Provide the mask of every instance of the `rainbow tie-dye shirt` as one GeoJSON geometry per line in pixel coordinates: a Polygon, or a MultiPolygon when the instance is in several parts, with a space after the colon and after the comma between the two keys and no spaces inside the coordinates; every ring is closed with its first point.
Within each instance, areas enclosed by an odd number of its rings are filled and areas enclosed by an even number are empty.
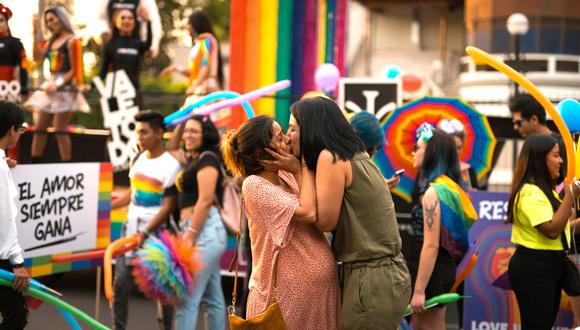
{"type": "Polygon", "coordinates": [[[143,230],[150,221],[154,218],[161,208],[163,202],[165,190],[173,185],[180,168],[178,161],[172,156],[166,152],[160,156],[152,159],[147,158],[146,154],[142,154],[135,162],[131,168],[129,175],[131,182],[131,201],[128,211],[125,236],[131,235],[143,230]]]}

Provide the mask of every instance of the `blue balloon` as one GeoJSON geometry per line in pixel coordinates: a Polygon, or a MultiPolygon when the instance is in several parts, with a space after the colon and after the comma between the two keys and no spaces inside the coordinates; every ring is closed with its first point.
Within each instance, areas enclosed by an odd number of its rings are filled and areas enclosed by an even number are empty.
{"type": "Polygon", "coordinates": [[[573,99],[565,99],[559,103],[556,107],[560,114],[567,127],[572,134],[580,132],[580,103],[573,99]]]}
{"type": "MultiPolygon", "coordinates": [[[[208,103],[222,99],[231,99],[240,96],[240,94],[232,91],[216,91],[205,96],[193,103],[184,108],[177,111],[171,114],[164,119],[164,123],[167,125],[170,125],[176,120],[189,115],[194,109],[204,105],[208,103]]],[[[245,102],[241,104],[244,109],[248,118],[250,119],[256,116],[249,102],[245,102]]]]}
{"type": "Polygon", "coordinates": [[[82,330],[82,328],[79,323],[74,317],[73,315],[66,311],[61,309],[62,308],[57,308],[60,313],[64,318],[67,322],[71,329],[76,330],[82,330]]]}
{"type": "Polygon", "coordinates": [[[398,66],[396,65],[388,65],[384,67],[383,72],[383,76],[387,77],[385,78],[393,79],[397,77],[402,73],[402,69],[398,66]]]}

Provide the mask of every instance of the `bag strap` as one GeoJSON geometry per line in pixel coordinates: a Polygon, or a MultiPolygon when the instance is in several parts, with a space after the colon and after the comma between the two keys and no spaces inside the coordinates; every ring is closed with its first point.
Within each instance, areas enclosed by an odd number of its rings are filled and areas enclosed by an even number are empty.
{"type": "Polygon", "coordinates": [[[565,235],[565,231],[564,229],[561,233],[561,240],[563,245],[564,251],[568,254],[570,252],[570,248],[567,240],[565,235]]]}
{"type": "Polygon", "coordinates": [[[241,237],[242,219],[244,211],[244,200],[243,196],[240,200],[240,206],[239,225],[238,230],[236,234],[236,243],[233,257],[230,263],[229,268],[230,273],[235,265],[235,272],[233,289],[232,296],[232,305],[228,309],[228,315],[235,315],[237,298],[237,283],[238,277],[239,259],[238,261],[239,253],[239,248],[241,237]]]}
{"type": "MultiPolygon", "coordinates": [[[[227,174],[223,165],[220,160],[218,155],[214,152],[210,150],[206,150],[201,153],[198,158],[198,162],[205,155],[212,155],[218,159],[218,163],[220,168],[220,172],[222,176],[222,186],[224,185],[225,181],[227,178],[227,174]]],[[[221,210],[223,207],[219,201],[218,197],[217,196],[217,192],[216,190],[213,197],[213,201],[216,207],[217,207],[221,210]]]]}
{"type": "MultiPolygon", "coordinates": [[[[232,305],[228,309],[228,315],[235,315],[237,298],[237,282],[238,278],[239,258],[239,248],[241,237],[242,219],[244,211],[244,197],[242,197],[241,202],[239,222],[239,227],[236,236],[236,244],[234,254],[229,266],[230,273],[233,269],[235,263],[235,272],[233,289],[232,296],[232,305]]],[[[278,260],[279,255],[277,253],[274,258],[274,265],[272,282],[271,287],[272,295],[270,301],[268,305],[275,299],[273,295],[274,291],[277,286],[278,260]]]]}

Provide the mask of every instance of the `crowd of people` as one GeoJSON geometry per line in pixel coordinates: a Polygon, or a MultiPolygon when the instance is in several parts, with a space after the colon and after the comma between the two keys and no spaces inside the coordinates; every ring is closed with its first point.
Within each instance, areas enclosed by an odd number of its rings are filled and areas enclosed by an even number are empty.
{"type": "MultiPolygon", "coordinates": [[[[171,140],[164,142],[165,119],[159,111],[143,110],[135,116],[135,135],[140,152],[132,161],[129,173],[130,188],[110,205],[113,209],[129,206],[121,234],[138,237],[141,243],[160,228],[171,227],[197,248],[204,267],[196,276],[196,290],[179,306],[161,305],[164,329],[195,329],[201,305],[207,308],[209,329],[226,329],[226,304],[221,286],[220,261],[227,244],[227,232],[217,209],[223,205],[224,180],[228,174],[240,179],[245,213],[247,217],[252,265],[245,314],[248,319],[258,316],[276,300],[288,329],[397,329],[408,304],[412,313],[410,321],[414,329],[445,329],[446,305],[425,309],[425,300],[449,292],[455,281],[456,268],[466,253],[468,208],[461,196],[467,191],[481,188],[472,168],[459,160],[466,133],[458,119],[423,125],[417,130],[412,163],[418,174],[413,188],[411,219],[413,235],[412,249],[404,256],[391,190],[399,184],[399,174],[385,179],[371,157],[385,145],[385,135],[376,117],[364,111],[347,119],[334,100],[320,95],[295,102],[290,108],[289,123],[279,123],[267,116],[253,117],[222,138],[209,116],[194,116],[174,128],[171,140]],[[466,208],[450,214],[448,205],[462,205],[466,208]],[[333,232],[330,245],[325,234],[333,232]]],[[[516,166],[508,208],[507,222],[512,224],[512,241],[517,247],[509,265],[509,279],[519,305],[522,329],[551,329],[560,304],[565,262],[572,240],[571,231],[579,222],[569,222],[574,201],[580,194],[580,187],[564,185],[565,155],[560,136],[547,128],[545,111],[530,95],[522,95],[511,104],[514,128],[526,139],[516,166]]],[[[87,88],[78,71],[78,42],[65,9],[52,6],[41,15],[50,38],[35,50],[35,60],[48,59],[51,77],[28,98],[26,60],[20,41],[11,36],[8,22],[14,13],[0,4],[0,80],[20,80],[23,108],[33,111],[37,133],[32,140],[32,162],[39,162],[46,145],[46,128],[54,125],[61,161],[72,160],[71,141],[65,131],[73,112],[88,110],[82,92],[87,88]]],[[[22,294],[30,284],[16,230],[15,190],[5,150],[14,146],[25,128],[23,110],[14,102],[0,101],[0,268],[15,272],[14,289],[0,286],[1,329],[22,329],[26,326],[27,311],[22,294]]],[[[154,41],[151,13],[142,6],[116,8],[113,0],[108,8],[112,32],[106,35],[100,76],[123,69],[138,92],[136,102],[142,104],[139,89],[139,73],[143,58],[151,52],[154,41]],[[140,33],[142,22],[147,33],[144,40],[140,33]]],[[[189,76],[188,101],[224,87],[219,43],[206,13],[194,11],[186,25],[194,42],[187,69],[173,64],[163,70],[162,76],[176,72],[189,76]]],[[[113,314],[115,329],[127,329],[128,306],[134,283],[131,276],[133,252],[116,257],[113,314]]],[[[580,316],[580,298],[571,297],[575,315],[580,316]]]]}

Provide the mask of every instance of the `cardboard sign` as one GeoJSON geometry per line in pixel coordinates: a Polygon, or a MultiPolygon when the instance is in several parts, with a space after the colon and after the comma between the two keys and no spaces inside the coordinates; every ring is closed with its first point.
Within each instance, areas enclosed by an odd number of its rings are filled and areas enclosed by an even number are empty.
{"type": "Polygon", "coordinates": [[[32,267],[33,276],[55,273],[50,264],[50,255],[83,251],[107,247],[109,240],[110,218],[110,194],[112,187],[112,169],[110,163],[75,163],[73,164],[50,164],[18,165],[12,171],[18,195],[17,206],[18,210],[17,225],[19,243],[24,251],[27,267],[32,267]],[[41,266],[45,267],[35,272],[34,266],[41,266]]]}

